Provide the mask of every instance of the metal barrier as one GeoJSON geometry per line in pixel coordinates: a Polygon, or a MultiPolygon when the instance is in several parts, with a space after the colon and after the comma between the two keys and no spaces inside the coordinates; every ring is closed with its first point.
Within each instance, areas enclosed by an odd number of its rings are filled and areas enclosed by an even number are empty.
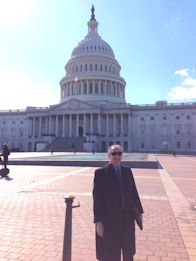
{"type": "Polygon", "coordinates": [[[72,206],[73,202],[75,197],[71,196],[68,197],[65,197],[66,209],[65,223],[64,234],[63,252],[63,254],[62,261],[71,261],[71,257],[72,243],[72,208],[80,207],[80,206],[79,202],[77,206],[72,206]]]}

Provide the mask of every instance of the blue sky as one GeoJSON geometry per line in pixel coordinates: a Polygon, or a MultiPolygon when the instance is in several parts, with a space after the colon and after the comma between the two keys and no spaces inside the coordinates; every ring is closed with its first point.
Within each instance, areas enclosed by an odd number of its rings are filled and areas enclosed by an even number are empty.
{"type": "Polygon", "coordinates": [[[99,33],[104,40],[108,42],[114,51],[116,58],[122,67],[121,74],[126,81],[126,99],[129,104],[151,104],[158,100],[166,100],[170,102],[187,102],[196,101],[196,35],[195,31],[196,21],[196,0],[126,0],[122,1],[102,0],[91,1],[87,0],[41,0],[0,0],[0,80],[1,98],[0,109],[22,109],[28,106],[46,106],[59,102],[60,96],[59,80],[65,75],[64,66],[68,60],[74,47],[87,33],[87,23],[90,18],[90,8],[94,3],[96,19],[99,23],[99,33]]]}

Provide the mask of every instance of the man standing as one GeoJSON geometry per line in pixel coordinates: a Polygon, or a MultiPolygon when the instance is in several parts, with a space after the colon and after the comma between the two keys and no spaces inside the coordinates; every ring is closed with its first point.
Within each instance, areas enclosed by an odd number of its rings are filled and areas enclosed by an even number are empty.
{"type": "Polygon", "coordinates": [[[122,149],[120,145],[113,145],[108,148],[108,154],[110,162],[104,167],[96,170],[95,173],[93,193],[93,198],[94,222],[96,225],[96,256],[99,261],[121,261],[121,250],[123,257],[123,261],[133,261],[133,257],[136,251],[135,242],[135,219],[142,221],[142,217],[143,209],[138,194],[131,169],[121,164],[122,158],[122,149]],[[137,217],[135,213],[138,213],[137,217]]]}

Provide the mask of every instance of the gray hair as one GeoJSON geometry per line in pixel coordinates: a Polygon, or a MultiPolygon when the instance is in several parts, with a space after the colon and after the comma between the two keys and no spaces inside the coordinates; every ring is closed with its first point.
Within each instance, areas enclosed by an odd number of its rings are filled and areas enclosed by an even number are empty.
{"type": "Polygon", "coordinates": [[[116,148],[116,149],[120,149],[118,150],[122,152],[122,148],[121,145],[117,144],[114,144],[108,147],[108,156],[110,154],[112,150],[116,148]]]}

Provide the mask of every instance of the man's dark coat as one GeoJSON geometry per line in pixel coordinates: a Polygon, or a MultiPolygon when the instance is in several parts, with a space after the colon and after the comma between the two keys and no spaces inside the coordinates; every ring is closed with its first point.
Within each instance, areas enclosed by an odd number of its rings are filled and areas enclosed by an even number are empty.
{"type": "Polygon", "coordinates": [[[121,165],[121,174],[124,198],[125,208],[122,207],[122,192],[119,181],[114,168],[112,164],[109,164],[104,167],[96,170],[95,173],[93,193],[94,206],[94,223],[102,222],[104,227],[104,238],[99,237],[96,232],[96,253],[97,259],[104,260],[111,259],[111,254],[114,255],[117,249],[122,248],[129,255],[134,255],[136,251],[135,244],[135,224],[133,214],[133,207],[137,207],[140,213],[143,213],[143,210],[138,194],[134,180],[131,170],[128,167],[121,165]]]}

